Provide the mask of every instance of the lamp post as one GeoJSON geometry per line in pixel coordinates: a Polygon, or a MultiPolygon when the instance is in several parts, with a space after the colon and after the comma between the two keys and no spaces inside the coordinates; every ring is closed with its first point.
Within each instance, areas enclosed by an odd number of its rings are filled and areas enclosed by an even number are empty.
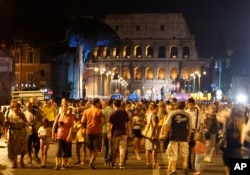
{"type": "Polygon", "coordinates": [[[191,73],[191,75],[193,78],[193,92],[197,91],[196,90],[196,86],[195,88],[196,84],[195,81],[196,77],[195,73],[191,73]]]}
{"type": "Polygon", "coordinates": [[[219,90],[221,90],[221,79],[222,69],[222,65],[220,59],[219,61],[219,69],[218,67],[219,71],[219,90]]]}
{"type": "Polygon", "coordinates": [[[94,70],[95,74],[94,72],[94,78],[93,91],[93,99],[95,95],[95,86],[94,86],[96,82],[95,80],[96,72],[98,71],[98,67],[95,66],[94,70]]]}
{"type": "Polygon", "coordinates": [[[111,76],[111,71],[109,71],[106,73],[107,79],[107,85],[109,85],[110,83],[110,86],[106,86],[108,87],[107,90],[107,95],[108,97],[111,87],[111,80],[110,81],[109,76],[111,76]]]}
{"type": "Polygon", "coordinates": [[[101,83],[100,81],[101,85],[100,84],[101,88],[99,89],[101,89],[100,96],[103,96],[103,76],[102,76],[106,70],[104,67],[101,67],[100,71],[101,79],[101,83]]]}
{"type": "Polygon", "coordinates": [[[197,74],[198,78],[198,89],[200,93],[200,82],[201,74],[199,73],[197,74]]]}

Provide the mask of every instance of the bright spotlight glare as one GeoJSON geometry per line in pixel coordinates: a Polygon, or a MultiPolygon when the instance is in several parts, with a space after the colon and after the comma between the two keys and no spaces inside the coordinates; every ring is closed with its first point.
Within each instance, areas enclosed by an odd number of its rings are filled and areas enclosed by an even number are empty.
{"type": "Polygon", "coordinates": [[[246,103],[247,101],[247,96],[243,94],[239,94],[237,97],[237,101],[241,103],[246,103]]]}

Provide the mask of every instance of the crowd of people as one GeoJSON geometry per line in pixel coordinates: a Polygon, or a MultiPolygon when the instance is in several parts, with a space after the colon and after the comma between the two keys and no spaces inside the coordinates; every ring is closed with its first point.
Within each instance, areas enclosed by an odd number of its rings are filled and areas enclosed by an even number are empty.
{"type": "Polygon", "coordinates": [[[168,162],[168,169],[169,174],[176,174],[177,166],[177,160],[182,159],[183,172],[185,175],[192,171],[196,175],[202,174],[206,170],[205,162],[213,162],[213,155],[219,152],[221,153],[226,175],[230,174],[229,160],[233,158],[238,159],[250,157],[250,120],[248,120],[248,111],[246,107],[241,104],[234,104],[230,102],[223,104],[217,101],[209,103],[197,103],[192,97],[185,101],[174,98],[168,101],[142,101],[134,102],[117,99],[113,100],[101,100],[98,98],[85,102],[80,101],[70,102],[66,98],[61,99],[60,104],[56,104],[52,99],[38,104],[33,97],[24,106],[16,101],[11,101],[9,108],[0,113],[0,118],[1,132],[5,137],[8,147],[8,157],[13,163],[13,168],[18,168],[18,162],[17,158],[20,154],[20,165],[23,169],[27,164],[32,164],[33,160],[40,164],[41,169],[46,167],[47,156],[50,144],[57,144],[57,149],[55,155],[55,170],[68,168],[69,160],[72,156],[72,142],[75,142],[76,164],[83,165],[87,163],[91,169],[96,169],[96,158],[101,150],[103,153],[103,162],[105,166],[122,169],[126,168],[126,163],[128,156],[128,140],[132,141],[134,149],[134,156],[136,160],[142,161],[142,149],[145,153],[145,168],[161,169],[158,161],[157,154],[159,150],[163,150],[166,154],[168,162]],[[219,138],[224,134],[228,145],[222,151],[218,148],[219,138]],[[154,129],[153,136],[149,138],[142,134],[145,128],[150,125],[154,129]],[[25,156],[28,156],[28,162],[25,162],[25,156]]]}

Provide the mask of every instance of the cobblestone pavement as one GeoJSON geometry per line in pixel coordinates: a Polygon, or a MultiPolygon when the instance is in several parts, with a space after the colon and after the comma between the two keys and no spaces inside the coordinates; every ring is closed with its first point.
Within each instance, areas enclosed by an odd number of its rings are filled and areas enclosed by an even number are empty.
{"type": "MultiPolygon", "coordinates": [[[[158,155],[159,163],[162,169],[147,169],[145,165],[145,157],[143,149],[140,154],[141,154],[142,160],[136,160],[133,151],[132,145],[130,145],[129,150],[128,160],[127,164],[126,169],[122,170],[117,169],[113,169],[104,166],[103,162],[102,153],[100,153],[96,161],[97,165],[97,169],[93,170],[89,168],[87,163],[83,166],[77,165],[73,165],[73,162],[76,162],[75,151],[75,144],[73,143],[72,149],[73,157],[69,160],[71,164],[64,170],[54,170],[53,168],[55,165],[54,160],[56,148],[56,144],[51,144],[49,150],[48,154],[48,158],[46,168],[40,168],[38,163],[33,161],[33,164],[29,165],[26,164],[26,167],[24,168],[13,169],[11,168],[12,166],[11,162],[7,159],[7,149],[3,139],[0,139],[0,175],[53,175],[60,175],[64,174],[69,175],[76,175],[80,174],[93,175],[104,175],[108,174],[117,175],[132,175],[130,174],[138,175],[167,175],[167,163],[166,154],[161,151],[158,155]]],[[[213,156],[213,163],[206,163],[206,165],[203,175],[221,175],[225,174],[221,156],[222,155],[218,154],[213,156]]],[[[178,166],[177,175],[182,174],[181,164],[181,160],[178,160],[178,166]]],[[[191,171],[189,175],[193,174],[191,171]]],[[[88,155],[87,160],[88,162],[88,155]]]]}

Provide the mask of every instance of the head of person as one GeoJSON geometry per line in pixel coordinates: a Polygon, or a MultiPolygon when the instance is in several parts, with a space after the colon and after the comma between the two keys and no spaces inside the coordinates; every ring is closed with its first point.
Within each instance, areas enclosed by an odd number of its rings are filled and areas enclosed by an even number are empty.
{"type": "Polygon", "coordinates": [[[113,100],[111,99],[110,99],[107,101],[107,106],[111,106],[111,108],[113,104],[113,100]]]}
{"type": "Polygon", "coordinates": [[[176,104],[176,109],[179,110],[177,109],[181,110],[184,110],[186,105],[185,101],[178,101],[176,104]]]}
{"type": "Polygon", "coordinates": [[[137,112],[141,112],[142,110],[142,104],[137,103],[135,107],[135,109],[137,112]]]}
{"type": "Polygon", "coordinates": [[[98,98],[94,98],[92,102],[92,105],[97,108],[101,109],[102,107],[101,100],[98,98]]]}
{"type": "Polygon", "coordinates": [[[211,115],[215,115],[217,110],[215,105],[213,104],[209,104],[209,105],[207,109],[207,113],[211,115]]]}
{"type": "Polygon", "coordinates": [[[159,109],[158,116],[161,117],[167,114],[167,109],[166,102],[164,101],[159,101],[158,105],[159,109]]]}
{"type": "Polygon", "coordinates": [[[14,102],[13,105],[13,110],[16,114],[17,113],[21,112],[21,104],[17,102],[14,102]]]}
{"type": "Polygon", "coordinates": [[[32,111],[33,107],[33,104],[30,102],[26,102],[25,106],[28,111],[32,111]]]}
{"type": "Polygon", "coordinates": [[[245,119],[244,114],[243,106],[236,104],[232,107],[230,117],[229,116],[229,121],[233,121],[234,124],[237,125],[244,123],[245,123],[245,119]]]}
{"type": "Polygon", "coordinates": [[[188,99],[187,102],[187,107],[190,109],[194,109],[195,107],[195,99],[193,99],[192,97],[188,99]]]}
{"type": "Polygon", "coordinates": [[[49,122],[48,118],[44,117],[46,118],[43,118],[42,122],[42,126],[47,127],[49,126],[49,122]]]}
{"type": "Polygon", "coordinates": [[[65,103],[61,105],[62,109],[62,112],[65,114],[69,113],[68,112],[68,103],[65,103]]]}
{"type": "Polygon", "coordinates": [[[115,99],[113,103],[114,107],[116,108],[120,108],[121,106],[121,100],[119,99],[115,99]]]}
{"type": "Polygon", "coordinates": [[[159,108],[157,104],[153,104],[151,108],[151,110],[153,114],[157,114],[159,110],[159,108]]]}
{"type": "Polygon", "coordinates": [[[176,99],[175,97],[171,99],[171,103],[174,105],[176,105],[178,100],[177,101],[177,97],[176,99]]]}

